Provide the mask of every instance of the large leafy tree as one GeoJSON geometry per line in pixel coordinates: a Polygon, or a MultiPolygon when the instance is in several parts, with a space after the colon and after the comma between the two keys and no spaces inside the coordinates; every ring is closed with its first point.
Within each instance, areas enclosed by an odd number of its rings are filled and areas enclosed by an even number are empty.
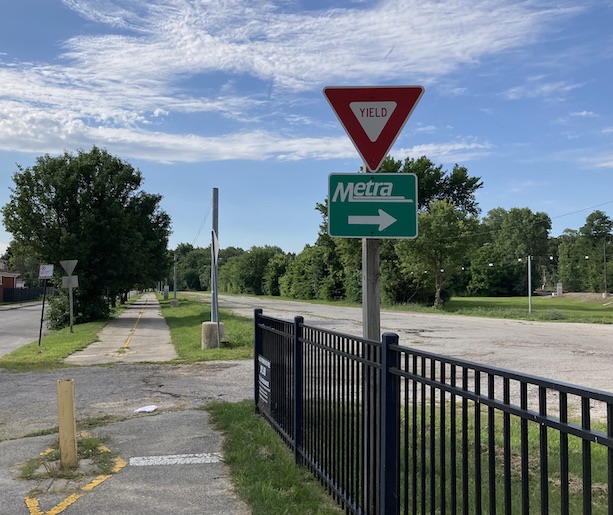
{"type": "Polygon", "coordinates": [[[480,232],[481,246],[471,257],[471,280],[468,286],[470,294],[489,296],[522,295],[526,294],[527,282],[526,258],[531,255],[533,266],[532,278],[534,285],[540,285],[541,264],[549,261],[550,252],[548,235],[551,228],[551,220],[545,212],[534,213],[528,208],[512,208],[508,211],[502,208],[495,208],[483,219],[480,232]]]}
{"type": "Polygon", "coordinates": [[[432,202],[438,200],[443,200],[453,203],[458,209],[473,215],[478,215],[480,211],[475,195],[477,190],[484,185],[479,177],[470,177],[466,168],[456,164],[450,172],[443,170],[442,165],[436,166],[426,156],[422,156],[417,159],[407,157],[404,161],[396,160],[388,156],[382,163],[379,173],[412,173],[417,176],[418,184],[418,206],[420,210],[428,210],[432,202]]]}
{"type": "Polygon", "coordinates": [[[442,307],[444,300],[444,291],[448,289],[455,275],[460,273],[462,265],[466,260],[469,252],[474,243],[475,234],[478,227],[478,221],[475,216],[469,215],[466,211],[458,209],[453,203],[443,200],[438,200],[430,203],[428,212],[424,212],[419,215],[419,223],[420,237],[414,240],[402,240],[395,246],[402,263],[401,268],[405,275],[421,276],[423,271],[430,277],[434,287],[434,307],[438,308],[442,307]]]}
{"type": "Polygon", "coordinates": [[[67,153],[56,157],[47,155],[37,158],[35,166],[24,168],[20,166],[13,176],[14,185],[9,203],[2,208],[5,227],[12,233],[16,247],[25,255],[42,263],[52,263],[58,265],[61,260],[78,259],[79,287],[75,293],[76,321],[86,321],[104,317],[117,296],[131,288],[149,286],[167,274],[170,265],[166,251],[170,229],[170,217],[160,207],[161,196],[141,191],[142,175],[129,164],[94,146],[90,152],[67,153]]]}
{"type": "Polygon", "coordinates": [[[330,280],[329,269],[326,262],[326,248],[319,246],[306,245],[304,249],[289,263],[285,275],[281,278],[280,285],[281,295],[292,298],[303,299],[314,299],[325,298],[322,291],[326,282],[330,280]]]}
{"type": "MultiPolygon", "coordinates": [[[[418,179],[418,208],[421,213],[428,212],[437,201],[443,201],[453,205],[458,211],[474,217],[480,212],[476,198],[476,191],[484,185],[479,177],[469,176],[467,169],[458,165],[454,166],[450,172],[443,169],[442,165],[436,166],[425,155],[417,159],[407,158],[403,161],[387,156],[382,163],[378,173],[414,173],[418,179]]],[[[323,221],[321,225],[316,246],[325,248],[328,262],[326,274],[328,283],[341,281],[341,286],[336,291],[344,294],[348,300],[361,301],[361,241],[357,239],[331,238],[327,233],[328,221],[328,199],[321,203],[317,203],[316,208],[322,215],[323,221]]],[[[391,303],[432,300],[435,295],[434,281],[426,277],[406,274],[402,272],[403,258],[396,251],[396,243],[390,240],[381,240],[381,293],[384,300],[391,303]]],[[[423,237],[421,226],[418,240],[423,237]]],[[[442,290],[449,285],[446,279],[442,290]]]]}
{"type": "Polygon", "coordinates": [[[266,285],[270,287],[275,280],[269,274],[268,263],[278,254],[285,255],[280,248],[275,246],[255,246],[243,253],[224,259],[220,251],[219,285],[220,291],[235,293],[243,293],[257,295],[261,295],[265,293],[266,285]]]}
{"type": "Polygon", "coordinates": [[[559,278],[565,289],[572,291],[602,291],[611,284],[606,263],[607,255],[611,256],[611,234],[613,230],[613,221],[604,212],[597,210],[588,216],[585,223],[578,231],[567,229],[561,239],[559,250],[559,278]]]}

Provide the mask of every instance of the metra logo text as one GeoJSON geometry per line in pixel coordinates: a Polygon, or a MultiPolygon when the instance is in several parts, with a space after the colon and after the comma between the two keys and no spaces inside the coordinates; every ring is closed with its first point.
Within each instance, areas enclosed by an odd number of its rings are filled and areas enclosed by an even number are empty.
{"type": "Polygon", "coordinates": [[[402,196],[392,196],[393,182],[376,182],[372,180],[367,182],[358,182],[338,183],[332,197],[332,202],[359,202],[366,201],[370,202],[374,201],[389,202],[411,202],[413,201],[402,196]]]}

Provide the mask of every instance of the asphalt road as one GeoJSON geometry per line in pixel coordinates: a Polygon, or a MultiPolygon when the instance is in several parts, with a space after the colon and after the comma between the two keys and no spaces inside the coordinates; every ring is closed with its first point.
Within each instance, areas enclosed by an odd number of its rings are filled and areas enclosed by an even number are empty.
{"type": "MultiPolygon", "coordinates": [[[[535,322],[441,314],[430,314],[382,310],[381,315],[381,332],[396,332],[400,338],[400,344],[470,361],[606,391],[613,392],[613,324],[588,324],[553,322],[535,322]]],[[[262,308],[265,315],[290,320],[298,315],[304,317],[307,324],[358,336],[362,335],[362,308],[355,308],[237,296],[220,296],[220,307],[251,317],[255,308],[262,308]]],[[[556,302],[552,297],[552,309],[556,302]]],[[[613,307],[610,314],[613,321],[613,307]]]]}
{"type": "MultiPolygon", "coordinates": [[[[5,307],[0,309],[0,356],[4,355],[21,346],[38,340],[39,334],[42,303],[29,304],[18,307],[5,307]]],[[[46,329],[45,325],[43,325],[43,335],[46,329]]]]}

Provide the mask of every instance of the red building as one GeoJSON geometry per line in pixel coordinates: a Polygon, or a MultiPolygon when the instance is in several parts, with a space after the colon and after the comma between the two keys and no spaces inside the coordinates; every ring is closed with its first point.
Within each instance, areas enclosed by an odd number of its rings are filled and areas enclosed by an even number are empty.
{"type": "Polygon", "coordinates": [[[4,270],[4,262],[0,260],[0,302],[3,302],[3,292],[4,288],[17,288],[17,279],[20,274],[15,272],[11,272],[4,270]]]}

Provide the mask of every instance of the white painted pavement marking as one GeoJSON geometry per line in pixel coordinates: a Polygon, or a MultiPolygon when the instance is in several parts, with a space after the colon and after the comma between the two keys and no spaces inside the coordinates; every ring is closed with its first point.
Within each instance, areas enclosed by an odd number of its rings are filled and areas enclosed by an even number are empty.
{"type": "Polygon", "coordinates": [[[130,458],[129,463],[130,466],[158,466],[175,465],[198,464],[208,464],[222,462],[222,455],[218,453],[200,453],[198,454],[186,454],[161,456],[139,457],[134,457],[130,458]]]}

